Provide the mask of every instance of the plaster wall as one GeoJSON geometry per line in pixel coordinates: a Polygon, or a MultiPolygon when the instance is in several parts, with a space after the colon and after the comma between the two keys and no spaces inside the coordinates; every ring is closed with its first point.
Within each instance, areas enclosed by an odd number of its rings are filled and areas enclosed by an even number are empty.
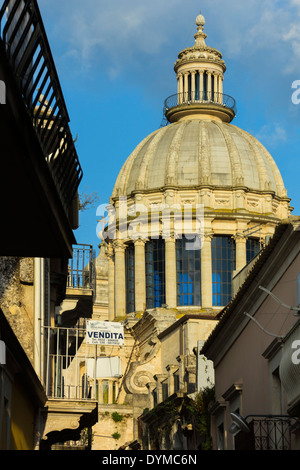
{"type": "MultiPolygon", "coordinates": [[[[216,368],[216,400],[220,398],[233,384],[241,384],[243,388],[241,402],[241,414],[245,415],[249,414],[272,413],[270,373],[270,363],[262,355],[275,338],[269,335],[250,319],[247,326],[240,335],[216,368]]],[[[251,315],[255,314],[255,319],[267,332],[284,336],[297,320],[293,313],[280,305],[268,295],[265,299],[257,309],[252,308],[251,315]]],[[[288,305],[295,305],[296,291],[296,279],[300,269],[300,255],[298,255],[284,273],[279,281],[272,290],[275,295],[288,305]]]]}

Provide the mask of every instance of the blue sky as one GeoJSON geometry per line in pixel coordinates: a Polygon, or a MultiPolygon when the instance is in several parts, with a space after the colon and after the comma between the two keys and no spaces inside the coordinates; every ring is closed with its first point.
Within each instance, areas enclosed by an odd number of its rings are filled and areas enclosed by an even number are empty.
{"type": "MultiPolygon", "coordinates": [[[[71,120],[70,125],[74,138],[78,135],[76,147],[85,174],[79,192],[97,192],[100,204],[108,203],[118,173],[126,159],[143,138],[160,127],[164,100],[176,92],[176,79],[173,67],[179,51],[194,44],[195,20],[201,9],[206,19],[207,44],[221,51],[227,66],[223,91],[237,100],[238,113],[233,123],[258,138],[271,153],[281,172],[296,215],[300,215],[299,171],[300,135],[300,106],[292,103],[292,83],[300,78],[300,0],[250,0],[246,3],[239,0],[167,0],[84,0],[39,0],[39,5],[58,72],[71,120]]],[[[95,207],[80,214],[80,227],[75,233],[78,243],[92,243],[96,249],[99,242],[96,233],[97,220],[95,207]]]]}

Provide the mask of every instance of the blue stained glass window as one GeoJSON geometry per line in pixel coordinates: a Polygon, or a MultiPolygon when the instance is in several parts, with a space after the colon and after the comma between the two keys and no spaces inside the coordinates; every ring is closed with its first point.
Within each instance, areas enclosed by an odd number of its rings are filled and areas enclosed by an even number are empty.
{"type": "Polygon", "coordinates": [[[232,299],[232,274],[236,266],[236,257],[235,242],[231,237],[225,236],[215,236],[212,240],[211,248],[212,252],[212,294],[213,306],[224,306],[232,299]]]}
{"type": "Polygon", "coordinates": [[[257,254],[259,252],[261,248],[259,239],[252,238],[248,238],[246,244],[247,263],[249,263],[257,254]]]}
{"type": "Polygon", "coordinates": [[[153,239],[146,243],[145,250],[146,274],[146,307],[149,308],[161,307],[162,304],[165,304],[165,247],[164,240],[160,239],[153,239]]]}
{"type": "Polygon", "coordinates": [[[126,312],[131,313],[135,311],[135,255],[134,244],[130,244],[126,249],[125,256],[125,261],[126,283],[126,312]]]}
{"type": "Polygon", "coordinates": [[[176,241],[176,252],[177,274],[177,306],[201,306],[201,253],[200,249],[194,250],[187,250],[188,245],[192,246],[187,239],[184,237],[176,241]]]}

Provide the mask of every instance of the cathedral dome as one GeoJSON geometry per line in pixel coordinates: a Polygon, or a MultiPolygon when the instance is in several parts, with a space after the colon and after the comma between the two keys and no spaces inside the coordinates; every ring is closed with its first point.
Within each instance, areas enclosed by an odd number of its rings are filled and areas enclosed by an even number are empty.
{"type": "Polygon", "coordinates": [[[166,98],[164,106],[165,125],[148,135],[133,151],[124,163],[116,181],[108,209],[108,223],[101,235],[109,245],[109,271],[112,281],[110,297],[110,316],[119,316],[161,307],[184,312],[186,308],[208,313],[225,306],[232,298],[233,277],[251,261],[272,236],[277,224],[289,217],[292,208],[278,167],[269,152],[254,136],[232,124],[237,109],[235,99],[225,94],[223,84],[226,65],[219,50],[206,45],[205,18],[200,14],[196,20],[195,45],[180,51],[174,66],[177,82],[177,93],[166,98]]]}
{"type": "Polygon", "coordinates": [[[129,196],[136,192],[149,192],[158,191],[170,186],[175,189],[200,189],[207,186],[215,188],[232,190],[238,188],[243,188],[247,191],[270,193],[279,197],[286,197],[286,192],[283,181],[277,166],[271,155],[257,139],[245,131],[231,124],[214,119],[200,119],[195,118],[181,120],[161,128],[147,136],[136,148],[124,164],[117,179],[112,197],[129,196]]]}

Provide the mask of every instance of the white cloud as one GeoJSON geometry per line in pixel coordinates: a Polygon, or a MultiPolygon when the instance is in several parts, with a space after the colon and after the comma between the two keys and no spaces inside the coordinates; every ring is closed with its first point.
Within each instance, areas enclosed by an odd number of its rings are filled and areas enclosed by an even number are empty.
{"type": "Polygon", "coordinates": [[[272,124],[267,124],[262,127],[257,133],[256,131],[255,137],[267,147],[273,148],[287,140],[287,134],[286,130],[280,125],[278,124],[270,125],[272,124]]]}
{"type": "Polygon", "coordinates": [[[278,76],[286,74],[294,74],[293,79],[298,78],[296,74],[300,71],[300,0],[286,0],[283,5],[282,0],[252,0],[248,3],[237,0],[202,0],[201,4],[196,0],[166,0],[92,0],[67,0],[63,2],[56,0],[40,0],[40,5],[46,16],[52,17],[52,34],[51,41],[58,41],[61,52],[61,60],[67,61],[72,60],[78,70],[104,74],[110,79],[116,79],[123,73],[133,77],[137,75],[140,81],[149,84],[168,72],[159,68],[157,64],[167,63],[171,65],[175,62],[178,52],[184,48],[193,45],[196,30],[195,19],[201,8],[206,20],[205,31],[208,35],[207,44],[222,51],[226,63],[232,58],[240,62],[244,75],[251,74],[256,70],[259,77],[268,76],[273,69],[278,76]]]}

